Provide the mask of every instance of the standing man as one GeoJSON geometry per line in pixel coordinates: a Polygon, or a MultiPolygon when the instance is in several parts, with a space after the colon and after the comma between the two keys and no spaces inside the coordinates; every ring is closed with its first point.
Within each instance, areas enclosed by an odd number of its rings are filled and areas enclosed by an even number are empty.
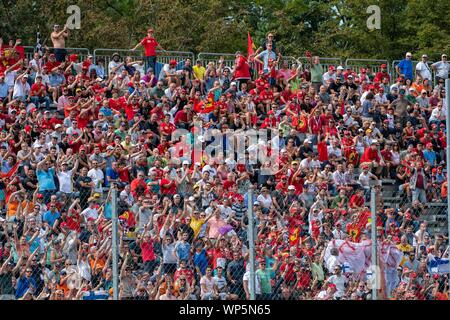
{"type": "Polygon", "coordinates": [[[427,79],[430,80],[432,79],[431,70],[429,65],[428,64],[428,56],[425,54],[423,54],[422,57],[422,61],[418,62],[416,66],[416,74],[420,75],[423,80],[427,79]]]}
{"type": "Polygon", "coordinates": [[[147,73],[149,66],[154,71],[155,71],[157,55],[156,50],[157,48],[163,51],[167,51],[161,47],[154,37],[154,31],[151,27],[147,31],[147,36],[138,43],[132,50],[136,50],[139,46],[143,46],[144,47],[145,55],[146,71],[147,73]]]}
{"type": "Polygon", "coordinates": [[[413,55],[409,52],[407,52],[405,58],[406,59],[401,60],[399,64],[396,67],[396,69],[398,76],[402,77],[402,76],[406,79],[410,79],[412,82],[413,78],[413,65],[411,60],[413,55]]]}
{"type": "Polygon", "coordinates": [[[320,62],[319,56],[314,56],[313,58],[311,54],[312,53],[308,52],[306,53],[308,60],[309,58],[310,65],[311,79],[312,85],[315,89],[316,93],[319,92],[319,88],[323,83],[323,70],[322,66],[320,62]]]}
{"type": "Polygon", "coordinates": [[[67,52],[65,48],[65,40],[68,36],[69,35],[67,26],[65,25],[62,31],[59,25],[54,25],[54,28],[52,33],[51,34],[51,39],[53,44],[54,50],[55,55],[58,62],[62,62],[65,61],[65,57],[67,54],[67,52]]]}
{"type": "Polygon", "coordinates": [[[441,59],[441,61],[434,63],[431,65],[432,69],[436,71],[436,83],[438,83],[440,79],[446,80],[449,76],[450,70],[450,65],[447,61],[447,56],[446,54],[442,54],[441,59]]]}

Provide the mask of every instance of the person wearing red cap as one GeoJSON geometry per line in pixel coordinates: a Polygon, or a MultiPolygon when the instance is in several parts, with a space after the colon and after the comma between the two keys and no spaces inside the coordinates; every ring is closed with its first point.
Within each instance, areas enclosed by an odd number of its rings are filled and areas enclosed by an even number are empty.
{"type": "Polygon", "coordinates": [[[336,77],[336,72],[335,74],[336,69],[335,68],[332,64],[330,67],[329,65],[328,71],[324,73],[322,77],[323,79],[322,83],[323,83],[324,86],[328,86],[329,84],[330,83],[335,81],[336,77]]]}
{"type": "Polygon", "coordinates": [[[383,78],[387,78],[389,83],[390,81],[390,76],[387,70],[387,65],[384,63],[380,65],[380,71],[376,73],[374,80],[374,82],[382,82],[383,78]]]}
{"type": "Polygon", "coordinates": [[[160,49],[162,51],[167,51],[162,48],[160,44],[158,43],[154,37],[154,31],[152,27],[147,30],[147,36],[145,37],[133,48],[130,50],[135,51],[139,46],[143,46],[144,48],[145,69],[146,73],[150,67],[155,73],[156,71],[157,54],[156,49],[160,49]]]}
{"type": "Polygon", "coordinates": [[[158,81],[164,81],[162,82],[166,85],[171,85],[169,84],[174,83],[178,86],[177,87],[181,84],[179,79],[181,74],[177,70],[177,61],[173,59],[169,61],[169,63],[164,65],[159,75],[158,81]]]}

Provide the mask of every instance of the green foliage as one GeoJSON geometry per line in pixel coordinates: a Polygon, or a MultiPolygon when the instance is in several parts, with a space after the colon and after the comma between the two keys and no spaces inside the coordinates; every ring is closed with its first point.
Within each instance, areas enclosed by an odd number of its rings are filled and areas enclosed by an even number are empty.
{"type": "Polygon", "coordinates": [[[280,48],[285,55],[302,56],[306,50],[328,57],[379,58],[392,60],[402,58],[406,51],[411,51],[416,57],[425,52],[433,59],[439,59],[440,53],[450,51],[450,21],[447,16],[450,11],[450,1],[400,0],[230,0],[102,0],[90,1],[64,0],[48,2],[36,0],[1,0],[0,5],[0,34],[4,39],[21,37],[24,43],[34,45],[36,31],[40,30],[47,45],[51,45],[49,34],[54,23],[63,24],[67,18],[66,8],[73,3],[80,6],[82,15],[81,30],[73,30],[67,45],[72,47],[105,48],[132,48],[145,34],[145,30],[150,26],[155,29],[155,35],[163,47],[169,50],[219,52],[231,53],[246,49],[247,30],[251,33],[257,47],[268,32],[274,32],[280,48]],[[381,30],[369,31],[366,26],[367,17],[366,8],[373,3],[381,7],[381,30]]]}

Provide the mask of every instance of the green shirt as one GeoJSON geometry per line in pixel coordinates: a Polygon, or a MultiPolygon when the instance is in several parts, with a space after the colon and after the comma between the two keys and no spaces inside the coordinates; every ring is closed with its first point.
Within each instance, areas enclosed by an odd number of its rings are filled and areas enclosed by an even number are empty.
{"type": "Polygon", "coordinates": [[[313,64],[311,67],[311,82],[318,82],[322,83],[323,81],[323,69],[321,64],[320,63],[316,65],[313,64]]]}
{"type": "Polygon", "coordinates": [[[311,270],[313,278],[317,278],[318,281],[324,281],[324,272],[322,266],[318,264],[314,263],[312,263],[311,266],[311,270]]]}
{"type": "Polygon", "coordinates": [[[256,275],[259,279],[261,288],[261,293],[265,294],[269,294],[272,292],[271,283],[272,273],[270,269],[267,269],[263,270],[259,269],[256,271],[256,275]]]}
{"type": "Polygon", "coordinates": [[[122,131],[119,129],[118,129],[114,131],[115,135],[116,135],[120,136],[122,141],[124,140],[127,134],[127,132],[126,131],[122,131]]]}

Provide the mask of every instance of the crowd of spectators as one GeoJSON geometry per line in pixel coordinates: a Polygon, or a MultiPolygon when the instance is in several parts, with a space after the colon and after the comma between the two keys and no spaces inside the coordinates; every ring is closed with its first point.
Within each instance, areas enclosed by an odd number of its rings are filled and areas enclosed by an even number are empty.
{"type": "MultiPolygon", "coordinates": [[[[119,299],[130,300],[250,299],[250,279],[247,206],[253,205],[253,221],[255,226],[256,284],[254,289],[257,299],[322,299],[366,300],[371,298],[371,286],[367,274],[353,274],[337,263],[329,270],[324,262],[325,247],[334,239],[358,242],[370,238],[370,224],[366,218],[372,181],[378,182],[378,241],[394,244],[405,254],[396,274],[396,285],[385,292],[387,299],[448,299],[448,274],[433,271],[429,262],[448,258],[448,236],[429,230],[425,217],[430,214],[426,202],[447,202],[447,176],[445,168],[445,121],[447,114],[444,85],[450,69],[445,53],[441,61],[430,66],[425,55],[414,70],[409,52],[397,67],[398,77],[391,78],[384,64],[376,74],[369,68],[352,69],[333,65],[324,73],[319,56],[308,55],[308,62],[291,65],[279,54],[273,34],[269,33],[255,54],[248,57],[237,51],[234,67],[226,67],[222,59],[203,65],[202,61],[171,61],[156,75],[156,48],[161,48],[149,28],[148,34],[133,50],[143,45],[145,53],[140,61],[114,53],[109,63],[89,56],[81,62],[77,54],[67,54],[64,47],[35,53],[31,61],[20,55],[20,41],[0,42],[0,164],[0,299],[44,300],[83,299],[111,299],[113,294],[111,198],[116,194],[116,208],[119,219],[119,299]],[[252,129],[272,129],[267,145],[246,145],[243,154],[220,152],[213,155],[203,151],[196,162],[192,154],[176,154],[180,145],[200,145],[204,151],[214,133],[237,134],[252,129]],[[382,180],[394,181],[396,196],[403,200],[398,208],[384,208],[382,180]],[[252,149],[280,147],[274,164],[252,159],[252,149]],[[185,129],[188,133],[174,140],[174,131],[185,129]]],[[[56,37],[68,32],[56,28],[56,37]]]]}

